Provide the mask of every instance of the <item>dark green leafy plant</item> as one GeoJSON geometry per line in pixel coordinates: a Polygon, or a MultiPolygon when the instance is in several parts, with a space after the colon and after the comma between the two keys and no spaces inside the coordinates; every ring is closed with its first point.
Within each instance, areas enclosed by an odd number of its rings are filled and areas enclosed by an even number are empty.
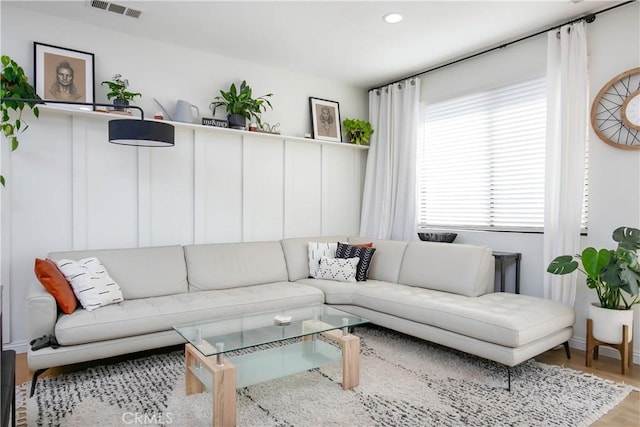
{"type": "Polygon", "coordinates": [[[368,144],[371,136],[374,132],[371,124],[367,121],[362,120],[358,119],[344,119],[343,122],[343,127],[346,134],[350,142],[359,145],[364,144],[368,144]]]}
{"type": "Polygon", "coordinates": [[[572,256],[568,255],[559,256],[551,262],[547,269],[549,273],[562,275],[571,273],[578,269],[587,276],[586,284],[591,289],[595,289],[602,308],[615,309],[629,309],[635,304],[640,303],[639,291],[640,279],[640,268],[637,251],[640,247],[640,230],[629,227],[619,227],[613,232],[612,239],[619,244],[615,250],[602,249],[598,250],[592,247],[586,248],[581,255],[572,256]],[[630,295],[632,299],[628,301],[625,297],[625,293],[630,295]],[[582,264],[582,269],[579,268],[578,259],[582,264]]]}
{"type": "Polygon", "coordinates": [[[101,82],[101,85],[108,85],[110,92],[106,95],[109,100],[113,98],[118,99],[123,99],[128,101],[132,100],[137,96],[141,96],[141,93],[134,92],[130,92],[126,90],[129,86],[129,83],[127,79],[123,79],[121,74],[115,74],[111,81],[105,81],[101,82]]]}
{"type": "Polygon", "coordinates": [[[267,98],[274,95],[269,93],[257,98],[252,98],[252,88],[243,80],[238,90],[234,82],[227,91],[220,90],[220,95],[215,97],[215,101],[209,104],[214,116],[218,107],[225,107],[228,115],[236,114],[241,115],[248,119],[254,118],[259,125],[262,126],[261,119],[261,114],[266,111],[267,107],[273,108],[270,102],[267,98]]]}
{"type": "MultiPolygon", "coordinates": [[[[6,55],[2,55],[1,60],[2,66],[0,99],[2,98],[0,105],[2,118],[1,125],[3,134],[11,144],[12,151],[14,151],[19,147],[18,133],[24,132],[28,127],[28,123],[23,119],[22,114],[25,107],[30,108],[37,119],[39,114],[37,103],[12,100],[11,98],[36,99],[40,99],[33,86],[29,84],[28,79],[23,70],[13,59],[6,55]],[[14,111],[15,114],[10,115],[10,111],[14,111]]],[[[5,182],[4,176],[0,175],[0,184],[4,186],[5,182]]]]}

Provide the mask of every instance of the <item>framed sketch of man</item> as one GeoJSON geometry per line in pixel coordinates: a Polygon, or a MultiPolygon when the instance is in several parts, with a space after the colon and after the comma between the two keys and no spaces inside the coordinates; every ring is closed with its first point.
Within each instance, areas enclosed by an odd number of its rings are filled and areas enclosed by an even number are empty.
{"type": "Polygon", "coordinates": [[[339,102],[310,97],[310,110],[312,126],[312,134],[313,138],[317,139],[337,142],[341,142],[341,125],[339,109],[339,102]]]}
{"type": "MultiPolygon", "coordinates": [[[[34,80],[36,92],[43,100],[49,100],[94,103],[94,55],[91,53],[34,42],[34,63],[35,67],[34,80]]],[[[84,106],[78,108],[88,108],[84,106]]]]}

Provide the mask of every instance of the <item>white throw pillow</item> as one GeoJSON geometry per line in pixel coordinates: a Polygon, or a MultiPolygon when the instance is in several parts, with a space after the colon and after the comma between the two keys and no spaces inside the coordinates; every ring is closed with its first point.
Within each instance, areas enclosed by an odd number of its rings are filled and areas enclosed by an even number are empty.
{"type": "Polygon", "coordinates": [[[317,272],[319,267],[320,259],[324,256],[328,258],[335,258],[335,254],[337,249],[337,242],[330,243],[308,242],[309,275],[310,277],[317,278],[317,272]]]}
{"type": "Polygon", "coordinates": [[[95,256],[77,261],[67,259],[57,260],[56,264],[67,280],[71,285],[76,296],[85,310],[92,311],[100,307],[124,301],[120,286],[110,277],[102,263],[95,256]]]}
{"type": "Polygon", "coordinates": [[[322,257],[320,263],[316,278],[326,279],[344,282],[356,282],[357,265],[361,258],[356,257],[352,258],[334,258],[322,257]]]}

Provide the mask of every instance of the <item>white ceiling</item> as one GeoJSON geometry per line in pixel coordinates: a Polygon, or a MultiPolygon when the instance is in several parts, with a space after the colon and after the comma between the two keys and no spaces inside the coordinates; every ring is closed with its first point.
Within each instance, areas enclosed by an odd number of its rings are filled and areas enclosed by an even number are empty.
{"type": "Polygon", "coordinates": [[[245,60],[338,80],[366,88],[374,87],[565,22],[571,19],[621,3],[617,1],[543,0],[535,1],[244,1],[112,1],[114,3],[143,11],[141,17],[136,19],[91,7],[89,0],[70,1],[23,1],[17,3],[22,7],[134,35],[170,42],[245,60]],[[382,15],[396,11],[404,15],[404,21],[393,25],[383,22],[382,15]]]}

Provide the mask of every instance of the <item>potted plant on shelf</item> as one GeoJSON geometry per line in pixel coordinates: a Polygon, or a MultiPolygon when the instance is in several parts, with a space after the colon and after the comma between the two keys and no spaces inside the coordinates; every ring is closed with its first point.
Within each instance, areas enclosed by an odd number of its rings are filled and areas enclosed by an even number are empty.
{"type": "MultiPolygon", "coordinates": [[[[7,98],[40,99],[32,85],[28,83],[28,78],[25,74],[23,68],[16,63],[13,59],[6,55],[2,55],[1,60],[2,66],[0,98],[4,99],[0,102],[2,117],[0,125],[5,136],[11,143],[11,150],[14,151],[18,148],[19,142],[17,134],[25,131],[29,126],[22,117],[23,110],[27,107],[31,109],[36,119],[39,115],[37,103],[11,100],[7,98]],[[10,115],[10,111],[14,111],[15,115],[10,115]]],[[[0,175],[0,184],[4,186],[5,182],[4,176],[0,175]]]]}
{"type": "Polygon", "coordinates": [[[127,91],[129,84],[128,79],[123,79],[121,74],[115,74],[111,81],[105,81],[101,82],[101,85],[108,85],[110,92],[106,95],[109,100],[115,98],[113,102],[116,107],[113,108],[117,111],[126,111],[126,106],[137,96],[141,96],[141,93],[127,91]]]}
{"type": "Polygon", "coordinates": [[[265,112],[267,106],[273,108],[270,102],[267,98],[274,95],[269,93],[257,98],[252,98],[252,88],[243,80],[238,90],[234,82],[227,91],[220,90],[220,95],[215,97],[215,101],[210,104],[214,117],[218,107],[225,107],[228,117],[230,128],[246,130],[246,120],[254,118],[258,125],[262,128],[261,113],[265,112]]]}
{"type": "Polygon", "coordinates": [[[364,144],[368,146],[370,138],[374,131],[371,125],[368,121],[357,119],[344,119],[343,122],[343,127],[348,138],[351,143],[358,145],[364,144]]]}
{"type": "Polygon", "coordinates": [[[592,247],[585,248],[580,256],[564,255],[555,258],[546,269],[549,273],[562,275],[571,273],[578,269],[586,275],[586,286],[596,291],[599,301],[599,305],[594,303],[589,306],[588,316],[593,322],[593,337],[597,340],[612,344],[620,344],[622,340],[622,325],[628,325],[629,335],[629,341],[632,336],[633,313],[632,306],[640,303],[639,291],[640,277],[640,268],[637,251],[640,247],[640,230],[629,227],[619,227],[613,232],[612,239],[619,244],[616,249],[602,249],[598,250],[592,247]],[[581,269],[578,260],[582,265],[581,269]]]}

